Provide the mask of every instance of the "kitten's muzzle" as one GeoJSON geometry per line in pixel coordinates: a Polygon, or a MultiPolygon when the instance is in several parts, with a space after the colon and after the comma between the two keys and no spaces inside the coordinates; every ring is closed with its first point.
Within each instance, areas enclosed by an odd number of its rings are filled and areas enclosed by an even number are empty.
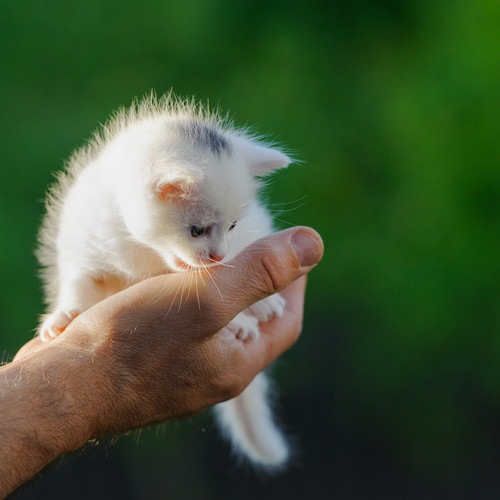
{"type": "Polygon", "coordinates": [[[210,253],[209,258],[211,262],[220,262],[223,260],[225,256],[220,254],[214,253],[210,253]]]}

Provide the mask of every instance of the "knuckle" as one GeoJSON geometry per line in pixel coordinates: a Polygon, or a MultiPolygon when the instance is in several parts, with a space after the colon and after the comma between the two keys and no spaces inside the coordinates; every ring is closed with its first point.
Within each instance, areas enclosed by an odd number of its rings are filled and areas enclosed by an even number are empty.
{"type": "Polygon", "coordinates": [[[243,392],[246,386],[240,378],[235,377],[230,380],[226,380],[225,383],[221,384],[219,388],[220,397],[222,401],[226,401],[232,399],[236,397],[243,392]]]}
{"type": "Polygon", "coordinates": [[[279,258],[275,256],[266,255],[261,258],[261,272],[259,277],[263,286],[265,292],[274,293],[278,291],[282,288],[283,277],[285,274],[285,269],[279,258]]]}

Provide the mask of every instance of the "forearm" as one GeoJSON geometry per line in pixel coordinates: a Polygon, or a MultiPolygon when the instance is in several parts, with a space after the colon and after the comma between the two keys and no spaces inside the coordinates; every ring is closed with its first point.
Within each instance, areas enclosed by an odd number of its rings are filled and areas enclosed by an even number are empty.
{"type": "Polygon", "coordinates": [[[90,436],[90,430],[81,404],[74,399],[67,387],[73,383],[71,373],[63,373],[60,368],[61,364],[56,351],[47,349],[43,356],[33,355],[4,366],[0,370],[0,406],[2,410],[0,422],[0,499],[5,496],[44,467],[59,455],[76,449],[83,445],[90,436]]]}

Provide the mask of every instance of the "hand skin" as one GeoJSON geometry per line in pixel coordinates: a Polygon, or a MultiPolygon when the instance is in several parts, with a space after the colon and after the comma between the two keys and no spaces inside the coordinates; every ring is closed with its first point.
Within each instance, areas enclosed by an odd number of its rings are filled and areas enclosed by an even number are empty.
{"type": "Polygon", "coordinates": [[[12,362],[0,368],[0,406],[3,410],[0,423],[0,494],[2,498],[60,455],[76,450],[91,439],[193,414],[241,393],[255,376],[295,343],[301,331],[306,275],[322,257],[323,245],[320,236],[310,228],[293,228],[259,240],[232,261],[230,266],[221,266],[211,269],[212,279],[197,277],[196,292],[193,272],[164,275],[146,280],[106,299],[77,317],[62,335],[47,344],[36,338],[23,346],[12,362]],[[241,342],[226,326],[236,314],[258,300],[279,291],[287,300],[285,315],[262,325],[260,338],[241,342]],[[180,289],[185,289],[180,308],[180,289]],[[191,280],[191,293],[185,296],[191,280]]]}

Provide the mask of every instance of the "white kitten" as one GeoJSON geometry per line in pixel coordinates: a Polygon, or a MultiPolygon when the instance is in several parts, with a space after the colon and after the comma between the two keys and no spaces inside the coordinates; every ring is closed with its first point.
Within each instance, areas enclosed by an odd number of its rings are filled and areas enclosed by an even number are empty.
{"type": "MultiPolygon", "coordinates": [[[[288,165],[290,160],[287,156],[230,127],[228,123],[191,102],[181,102],[170,96],[158,101],[153,97],[119,113],[89,145],[72,156],[65,171],[48,197],[48,211],[40,234],[39,259],[43,266],[46,295],[49,310],[40,328],[40,338],[46,342],[60,334],[77,315],[112,293],[146,278],[162,273],[201,269],[230,260],[249,244],[271,232],[271,218],[257,200],[258,178],[288,165]]],[[[217,406],[218,420],[235,447],[260,466],[283,466],[288,456],[287,443],[275,425],[267,401],[267,379],[261,373],[240,396],[217,406]]],[[[284,312],[285,300],[277,293],[236,316],[230,325],[241,340],[259,336],[258,324],[284,312]]]]}

